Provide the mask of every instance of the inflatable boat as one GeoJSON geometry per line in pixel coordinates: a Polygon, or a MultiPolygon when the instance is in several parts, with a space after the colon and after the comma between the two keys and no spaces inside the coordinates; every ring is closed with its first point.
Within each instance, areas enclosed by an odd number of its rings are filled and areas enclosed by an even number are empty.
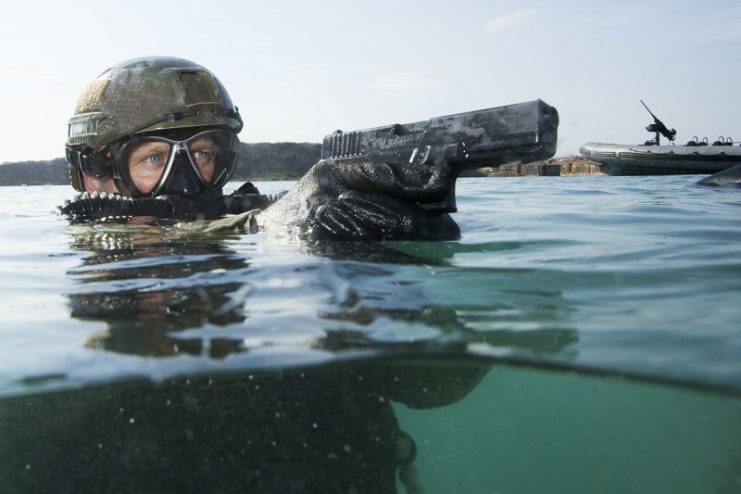
{"type": "Polygon", "coordinates": [[[653,114],[646,104],[640,101],[653,118],[653,123],[647,126],[646,130],[655,134],[654,139],[647,141],[642,145],[628,145],[597,143],[586,143],[580,147],[579,152],[585,158],[598,164],[603,172],[609,175],[658,175],[681,174],[714,174],[741,163],[741,146],[735,145],[730,137],[720,137],[710,145],[707,138],[699,140],[696,136],[684,145],[674,145],[677,130],[669,128],[653,114]],[[670,145],[661,145],[661,135],[670,141],[670,145]]]}
{"type": "Polygon", "coordinates": [[[626,145],[599,143],[585,143],[578,150],[583,157],[600,165],[601,170],[609,175],[657,175],[680,174],[713,174],[741,163],[741,146],[732,144],[730,140],[712,145],[702,144],[684,145],[626,145]]]}

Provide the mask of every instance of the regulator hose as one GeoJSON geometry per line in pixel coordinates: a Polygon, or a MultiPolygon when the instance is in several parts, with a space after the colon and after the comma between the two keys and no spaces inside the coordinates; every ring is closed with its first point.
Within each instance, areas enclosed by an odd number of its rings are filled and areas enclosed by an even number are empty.
{"type": "Polygon", "coordinates": [[[173,195],[166,195],[149,198],[132,198],[113,193],[83,192],[71,200],[67,200],[58,210],[73,223],[96,222],[124,222],[130,218],[139,216],[181,220],[214,219],[229,213],[236,214],[257,209],[264,209],[284,194],[267,195],[256,193],[237,193],[227,196],[219,194],[203,194],[186,198],[173,195]]]}
{"type": "Polygon", "coordinates": [[[71,200],[66,200],[64,204],[59,207],[60,212],[67,217],[70,222],[77,223],[96,221],[103,221],[110,222],[123,221],[135,216],[147,216],[163,218],[175,218],[175,206],[164,197],[150,198],[139,198],[135,199],[117,194],[100,193],[96,192],[91,193],[83,192],[71,200]]]}

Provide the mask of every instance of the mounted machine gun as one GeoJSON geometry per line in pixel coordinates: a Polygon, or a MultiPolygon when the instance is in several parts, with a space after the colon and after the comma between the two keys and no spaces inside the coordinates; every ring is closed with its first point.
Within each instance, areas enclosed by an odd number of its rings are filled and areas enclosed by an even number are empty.
{"type": "Polygon", "coordinates": [[[646,127],[647,132],[655,132],[655,139],[651,140],[645,142],[645,145],[660,145],[660,135],[662,135],[672,142],[675,140],[676,130],[674,129],[669,130],[664,123],[655,116],[644,102],[640,100],[643,105],[653,118],[654,122],[646,127]]]}

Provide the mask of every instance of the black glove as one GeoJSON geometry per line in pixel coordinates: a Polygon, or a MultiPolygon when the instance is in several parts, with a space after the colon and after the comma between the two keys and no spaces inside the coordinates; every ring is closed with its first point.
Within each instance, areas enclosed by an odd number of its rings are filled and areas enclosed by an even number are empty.
{"type": "Polygon", "coordinates": [[[289,193],[259,216],[258,220],[265,229],[284,227],[297,227],[300,237],[312,240],[452,239],[460,237],[460,230],[450,216],[439,210],[426,208],[424,205],[442,203],[453,190],[455,179],[448,168],[419,164],[394,164],[370,162],[341,163],[320,161],[309,170],[289,193]]]}
{"type": "Polygon", "coordinates": [[[337,198],[317,202],[310,212],[306,227],[306,238],[310,240],[378,240],[445,239],[458,238],[460,234],[459,227],[448,214],[430,214],[426,209],[412,202],[404,201],[385,195],[367,194],[351,191],[342,194],[337,198]]]}

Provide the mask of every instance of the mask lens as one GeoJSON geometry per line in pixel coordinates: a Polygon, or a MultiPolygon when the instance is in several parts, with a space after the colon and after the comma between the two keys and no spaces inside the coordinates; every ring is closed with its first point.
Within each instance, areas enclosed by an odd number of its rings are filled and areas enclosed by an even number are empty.
{"type": "Polygon", "coordinates": [[[233,151],[234,134],[226,131],[214,130],[200,133],[187,140],[187,148],[191,163],[205,185],[216,186],[221,186],[229,179],[236,163],[236,155],[233,151]]]}
{"type": "Polygon", "coordinates": [[[162,193],[188,195],[196,188],[216,189],[222,187],[231,176],[237,161],[237,155],[233,148],[237,141],[234,133],[221,130],[209,130],[194,135],[184,140],[172,140],[164,137],[150,136],[137,137],[125,143],[119,150],[117,164],[121,178],[132,188],[140,194],[147,195],[157,195],[162,193]],[[185,188],[184,182],[194,182],[185,188]]]}
{"type": "Polygon", "coordinates": [[[152,137],[135,139],[130,142],[121,150],[120,165],[123,165],[123,173],[138,191],[145,194],[153,192],[165,173],[172,148],[172,144],[169,140],[152,137]]]}

